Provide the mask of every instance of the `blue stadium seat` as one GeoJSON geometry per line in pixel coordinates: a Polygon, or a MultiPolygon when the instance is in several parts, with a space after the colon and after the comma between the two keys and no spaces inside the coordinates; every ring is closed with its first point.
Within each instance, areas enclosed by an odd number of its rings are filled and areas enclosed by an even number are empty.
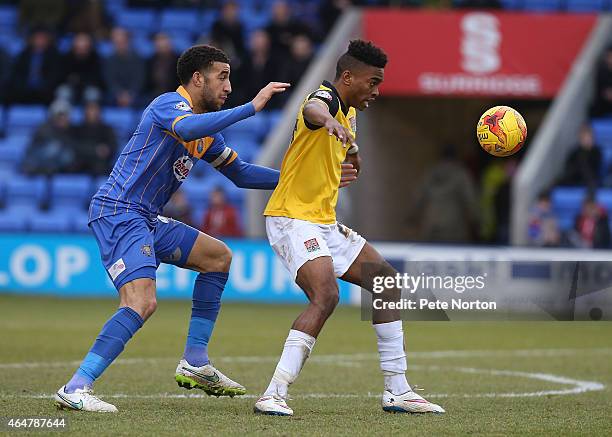
{"type": "Polygon", "coordinates": [[[207,205],[209,200],[210,192],[214,187],[209,182],[209,178],[196,178],[189,176],[181,186],[182,189],[190,204],[194,208],[202,208],[203,205],[207,205]]]}
{"type": "Polygon", "coordinates": [[[15,34],[10,31],[3,30],[0,34],[0,47],[4,48],[10,56],[14,57],[18,55],[25,47],[25,43],[24,39],[17,34],[15,34]]]}
{"type": "Polygon", "coordinates": [[[9,212],[4,211],[0,211],[0,232],[22,232],[27,230],[27,222],[24,217],[13,214],[9,212]]]}
{"type": "Polygon", "coordinates": [[[256,12],[252,10],[248,9],[243,9],[240,14],[242,22],[244,23],[244,27],[245,31],[249,33],[255,30],[266,27],[270,23],[271,17],[270,10],[265,10],[260,12],[256,12]]]}
{"type": "Polygon", "coordinates": [[[173,32],[175,33],[169,33],[169,36],[172,42],[173,47],[176,52],[182,52],[193,45],[193,40],[191,34],[181,33],[173,32]]]}
{"type": "Polygon", "coordinates": [[[608,146],[612,146],[612,119],[602,118],[598,119],[592,119],[591,125],[593,132],[595,142],[601,146],[607,147],[608,146]]]}
{"type": "Polygon", "coordinates": [[[17,206],[37,209],[41,205],[48,192],[47,181],[44,177],[33,177],[19,176],[7,181],[6,188],[6,203],[7,207],[17,206]]]}
{"type": "Polygon", "coordinates": [[[132,41],[132,45],[135,52],[139,55],[144,58],[148,58],[152,56],[154,52],[154,45],[150,38],[147,34],[140,33],[133,36],[132,41]]]}
{"type": "Polygon", "coordinates": [[[34,232],[67,232],[71,230],[71,220],[69,214],[47,213],[40,213],[32,216],[29,221],[30,230],[34,232]]]}
{"type": "Polygon", "coordinates": [[[102,109],[102,119],[107,123],[114,128],[118,135],[124,137],[131,134],[136,123],[133,112],[130,108],[108,107],[102,109]]]}
{"type": "Polygon", "coordinates": [[[50,205],[53,210],[74,211],[85,210],[91,194],[92,177],[85,174],[67,174],[65,175],[56,175],[51,179],[50,190],[50,205]]]}
{"type": "Polygon", "coordinates": [[[201,33],[199,29],[199,18],[197,10],[187,9],[174,9],[170,8],[165,10],[161,13],[160,24],[160,30],[166,32],[172,33],[175,32],[201,33]]]}
{"type": "Polygon", "coordinates": [[[76,232],[87,233],[91,232],[88,226],[88,212],[80,212],[71,214],[71,228],[76,232]]]}
{"type": "Polygon", "coordinates": [[[557,11],[561,9],[562,5],[561,0],[524,0],[524,9],[526,10],[543,12],[548,11],[557,11]]]}
{"type": "Polygon", "coordinates": [[[606,0],[566,0],[567,2],[566,6],[568,11],[573,12],[595,12],[604,11],[606,8],[606,0]]]}
{"type": "Polygon", "coordinates": [[[243,120],[230,126],[223,131],[223,135],[229,139],[240,137],[240,138],[244,138],[246,135],[255,141],[260,141],[264,138],[268,131],[269,125],[267,116],[261,113],[256,114],[256,115],[243,120]]]}
{"type": "Polygon", "coordinates": [[[585,187],[557,187],[551,194],[551,198],[553,210],[558,218],[561,229],[566,230],[572,228],[576,216],[580,210],[587,191],[585,187]]]}
{"type": "Polygon", "coordinates": [[[16,7],[10,6],[2,6],[0,9],[0,28],[3,29],[3,32],[7,32],[10,29],[16,29],[18,22],[18,12],[16,7]]]}
{"type": "Polygon", "coordinates": [[[0,162],[4,163],[15,168],[16,168],[22,159],[30,141],[30,136],[22,135],[10,135],[0,142],[0,162]]]}
{"type": "Polygon", "coordinates": [[[132,31],[140,31],[150,33],[156,32],[157,28],[156,15],[154,9],[141,8],[137,9],[127,9],[118,11],[115,17],[115,24],[118,26],[123,27],[132,31]]]}
{"type": "Polygon", "coordinates": [[[205,34],[203,35],[208,35],[212,28],[213,23],[215,22],[219,15],[218,11],[213,9],[209,9],[202,12],[199,21],[199,25],[196,30],[196,34],[200,35],[205,34]]]}
{"type": "Polygon", "coordinates": [[[597,201],[607,209],[608,213],[612,212],[612,189],[599,189],[596,195],[597,201]]]}
{"type": "Polygon", "coordinates": [[[32,131],[41,124],[45,122],[47,118],[47,109],[42,105],[13,105],[8,109],[7,118],[7,126],[9,133],[14,132],[32,131]]]}
{"type": "Polygon", "coordinates": [[[244,139],[238,139],[229,146],[237,152],[241,159],[252,163],[259,153],[261,144],[256,141],[244,139]]]}
{"type": "Polygon", "coordinates": [[[97,51],[100,56],[105,58],[110,56],[113,52],[113,47],[112,43],[108,40],[101,40],[96,43],[96,47],[97,51]]]}

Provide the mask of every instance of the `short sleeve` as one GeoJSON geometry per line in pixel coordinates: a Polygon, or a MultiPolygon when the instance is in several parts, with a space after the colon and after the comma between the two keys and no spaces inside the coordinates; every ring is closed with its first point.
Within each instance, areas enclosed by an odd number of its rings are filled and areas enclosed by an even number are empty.
{"type": "Polygon", "coordinates": [[[177,94],[176,97],[169,97],[163,96],[153,103],[151,109],[154,120],[164,129],[176,134],[174,128],[178,121],[194,114],[188,103],[177,94]]]}
{"type": "Polygon", "coordinates": [[[339,104],[338,100],[331,91],[329,91],[324,89],[320,89],[308,95],[307,102],[315,99],[322,102],[326,104],[329,109],[330,114],[335,117],[339,109],[339,104]]]}

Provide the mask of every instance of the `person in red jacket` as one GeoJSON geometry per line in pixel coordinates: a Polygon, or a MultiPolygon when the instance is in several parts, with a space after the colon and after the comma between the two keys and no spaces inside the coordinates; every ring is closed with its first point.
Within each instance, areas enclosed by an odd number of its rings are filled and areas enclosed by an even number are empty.
{"type": "Polygon", "coordinates": [[[240,237],[243,235],[240,223],[239,215],[237,210],[233,205],[226,203],[225,193],[222,188],[217,187],[211,192],[210,199],[210,203],[209,208],[205,214],[201,230],[209,235],[216,237],[240,237]]]}

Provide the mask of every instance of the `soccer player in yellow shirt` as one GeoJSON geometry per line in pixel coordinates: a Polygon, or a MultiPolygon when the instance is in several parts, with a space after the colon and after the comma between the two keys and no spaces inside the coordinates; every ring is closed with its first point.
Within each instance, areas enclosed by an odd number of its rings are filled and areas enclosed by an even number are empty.
{"type": "MultiPolygon", "coordinates": [[[[336,221],[335,209],[341,177],[341,165],[345,160],[352,164],[358,174],[360,167],[359,149],[355,142],[356,124],[356,109],[363,110],[379,95],[379,86],[383,80],[387,57],[381,49],[366,41],[351,41],[347,52],[338,59],[334,83],[324,81],[318,90],[307,96],[298,114],[292,141],[282,162],[280,180],[265,209],[267,235],[271,246],[307,296],[310,303],[294,322],[285,343],[282,354],[268,388],[255,405],[255,412],[272,415],[293,415],[293,411],[286,403],[289,385],[294,382],[313,347],[317,336],[338,303],[338,289],[336,278],[368,288],[367,279],[361,272],[364,264],[378,276],[393,276],[397,273],[363,237],[336,221]]],[[[382,406],[384,411],[419,413],[429,412],[444,413],[441,407],[426,400],[414,392],[404,376],[407,367],[402,328],[399,311],[387,311],[373,316],[385,386],[382,398],[382,406]]]]}

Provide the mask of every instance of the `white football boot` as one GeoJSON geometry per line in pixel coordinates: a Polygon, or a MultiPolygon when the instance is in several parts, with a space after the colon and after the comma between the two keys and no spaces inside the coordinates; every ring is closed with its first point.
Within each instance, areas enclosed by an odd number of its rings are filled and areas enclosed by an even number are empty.
{"type": "Polygon", "coordinates": [[[391,391],[385,390],[382,397],[382,409],[387,412],[410,413],[445,413],[444,409],[438,405],[428,401],[413,391],[409,391],[400,395],[395,395],[390,392],[391,391]]]}
{"type": "Polygon", "coordinates": [[[104,401],[93,395],[93,389],[86,387],[83,389],[78,389],[71,393],[65,393],[65,386],[62,386],[56,393],[54,397],[56,407],[59,409],[65,409],[81,411],[114,413],[118,412],[117,408],[113,405],[104,401]]]}
{"type": "Polygon", "coordinates": [[[281,416],[293,416],[293,410],[287,405],[286,400],[282,397],[278,395],[270,395],[268,396],[263,396],[259,398],[254,407],[254,412],[259,414],[281,416]]]}
{"type": "Polygon", "coordinates": [[[213,366],[211,363],[198,367],[191,366],[185,359],[181,359],[177,367],[175,374],[175,380],[179,386],[190,390],[194,388],[202,389],[207,395],[222,396],[228,396],[232,397],[246,394],[245,387],[227,377],[213,366]]]}

